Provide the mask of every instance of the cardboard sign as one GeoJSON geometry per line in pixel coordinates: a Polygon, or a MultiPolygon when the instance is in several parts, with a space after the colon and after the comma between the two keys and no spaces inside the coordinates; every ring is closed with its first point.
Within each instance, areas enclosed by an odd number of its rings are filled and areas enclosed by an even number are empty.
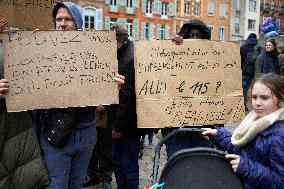
{"type": "Polygon", "coordinates": [[[135,58],[137,111],[138,127],[143,128],[152,128],[175,127],[197,125],[221,124],[231,122],[237,122],[243,119],[245,114],[241,82],[241,68],[239,50],[239,46],[233,43],[219,42],[200,40],[185,40],[182,45],[176,45],[169,41],[139,41],[135,43],[135,58]]]}
{"type": "Polygon", "coordinates": [[[95,106],[99,104],[118,104],[118,93],[116,83],[114,79],[114,71],[117,70],[117,49],[115,32],[100,31],[96,32],[90,31],[40,31],[33,33],[29,31],[20,31],[3,36],[4,48],[4,75],[10,82],[10,89],[6,101],[8,111],[21,111],[25,110],[67,107],[88,106],[95,106]]]}
{"type": "MultiPolygon", "coordinates": [[[[51,11],[52,13],[52,7],[55,2],[58,2],[58,0],[0,0],[0,18],[4,17],[8,22],[10,26],[16,27],[19,28],[35,30],[34,29],[48,30],[54,28],[52,20],[51,11]]],[[[77,0],[72,0],[70,1],[77,4],[77,0]]]]}

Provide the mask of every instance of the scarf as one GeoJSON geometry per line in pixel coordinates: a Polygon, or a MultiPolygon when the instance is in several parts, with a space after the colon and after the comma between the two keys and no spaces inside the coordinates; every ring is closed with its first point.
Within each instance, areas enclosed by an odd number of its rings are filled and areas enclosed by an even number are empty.
{"type": "Polygon", "coordinates": [[[262,73],[269,73],[270,71],[269,66],[270,68],[269,64],[272,64],[273,65],[275,70],[273,71],[278,75],[280,75],[280,68],[279,63],[277,58],[278,52],[273,50],[272,52],[268,52],[264,50],[263,55],[263,60],[262,73]],[[272,62],[269,62],[269,57],[271,58],[272,62]]]}
{"type": "Polygon", "coordinates": [[[254,139],[259,133],[265,130],[275,123],[276,121],[284,119],[284,108],[281,108],[276,111],[260,118],[258,118],[256,112],[252,111],[247,115],[241,123],[236,129],[233,133],[231,140],[232,144],[236,146],[236,147],[240,147],[244,146],[254,139]]]}

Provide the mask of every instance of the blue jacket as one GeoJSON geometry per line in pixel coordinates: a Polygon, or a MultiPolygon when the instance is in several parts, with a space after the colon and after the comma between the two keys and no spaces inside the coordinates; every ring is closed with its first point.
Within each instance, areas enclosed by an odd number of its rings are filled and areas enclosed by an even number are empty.
{"type": "Polygon", "coordinates": [[[259,133],[256,138],[249,143],[245,146],[238,148],[234,146],[231,142],[231,133],[225,129],[220,127],[215,137],[215,139],[221,146],[225,150],[229,153],[236,154],[240,155],[240,162],[236,172],[242,179],[244,183],[246,189],[284,189],[284,120],[276,122],[266,130],[259,133]]]}

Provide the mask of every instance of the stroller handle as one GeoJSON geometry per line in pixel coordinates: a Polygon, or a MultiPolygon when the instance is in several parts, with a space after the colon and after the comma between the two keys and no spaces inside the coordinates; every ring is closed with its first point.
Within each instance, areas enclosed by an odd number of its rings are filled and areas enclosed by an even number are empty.
{"type": "MultiPolygon", "coordinates": [[[[160,160],[160,151],[162,146],[169,140],[175,136],[181,134],[189,134],[194,132],[197,133],[201,133],[206,130],[198,128],[178,128],[170,133],[159,141],[155,149],[155,155],[153,169],[152,178],[152,185],[156,183],[157,181],[157,177],[159,168],[160,160]]],[[[195,152],[208,152],[217,154],[221,156],[225,156],[226,153],[222,151],[208,148],[204,148],[200,147],[201,148],[194,148],[195,152]]],[[[214,145],[219,149],[220,149],[220,146],[215,142],[214,137],[210,136],[209,139],[212,143],[214,145]]]]}

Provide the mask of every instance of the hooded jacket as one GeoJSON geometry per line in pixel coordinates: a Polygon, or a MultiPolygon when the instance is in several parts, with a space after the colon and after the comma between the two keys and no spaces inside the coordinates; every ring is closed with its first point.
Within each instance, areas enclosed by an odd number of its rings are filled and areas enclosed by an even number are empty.
{"type": "Polygon", "coordinates": [[[59,2],[55,4],[52,11],[52,15],[54,26],[55,28],[56,19],[56,15],[58,10],[63,7],[67,9],[72,18],[75,23],[76,29],[82,29],[83,23],[82,16],[80,11],[80,7],[77,5],[73,3],[69,2],[59,2]]]}
{"type": "MultiPolygon", "coordinates": [[[[91,126],[95,126],[95,107],[76,107],[74,108],[63,108],[59,109],[59,108],[44,110],[36,110],[32,111],[32,116],[37,129],[38,129],[39,132],[42,128],[47,129],[46,131],[50,130],[50,129],[55,126],[49,123],[56,123],[56,119],[60,119],[62,116],[62,120],[66,120],[66,123],[70,124],[75,125],[75,128],[85,128],[91,126]],[[69,121],[64,117],[68,117],[69,121]]],[[[54,5],[52,12],[53,21],[55,27],[56,20],[56,16],[57,12],[61,7],[65,7],[68,11],[69,13],[72,17],[77,29],[81,29],[83,24],[82,16],[80,11],[80,7],[73,3],[69,2],[59,2],[54,5]]]]}
{"type": "Polygon", "coordinates": [[[177,34],[181,36],[185,39],[187,39],[190,31],[192,29],[199,29],[203,35],[205,37],[202,39],[206,39],[210,40],[211,36],[210,29],[200,20],[191,20],[184,23],[184,24],[180,30],[179,34],[177,34]]]}

